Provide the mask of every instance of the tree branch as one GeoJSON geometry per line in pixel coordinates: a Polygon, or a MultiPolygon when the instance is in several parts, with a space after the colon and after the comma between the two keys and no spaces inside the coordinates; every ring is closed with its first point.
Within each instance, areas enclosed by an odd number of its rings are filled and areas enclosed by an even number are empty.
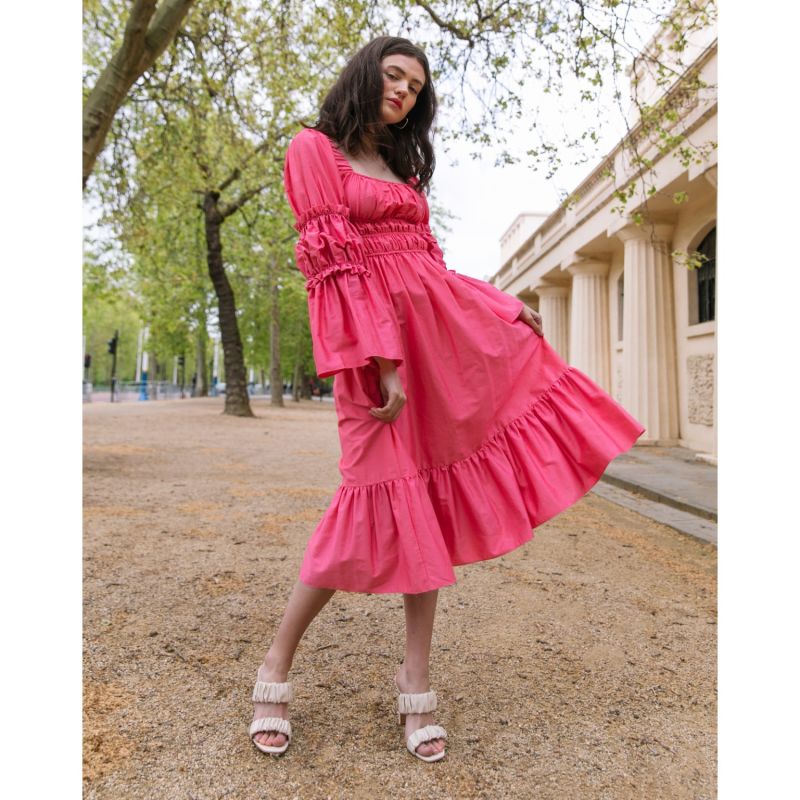
{"type": "Polygon", "coordinates": [[[429,16],[434,23],[442,29],[446,30],[453,34],[458,39],[468,42],[470,47],[474,47],[475,42],[471,36],[454,24],[443,19],[431,8],[430,4],[421,0],[416,0],[415,4],[424,10],[429,16]]]}
{"type": "Polygon", "coordinates": [[[102,149],[114,118],[136,80],[148,69],[163,52],[172,40],[177,29],[195,0],[165,0],[157,7],[157,0],[135,0],[125,28],[123,42],[99,76],[95,85],[85,101],[83,111],[83,182],[84,188],[92,171],[97,158],[102,149]]]}
{"type": "Polygon", "coordinates": [[[266,183],[253,189],[245,191],[237,200],[230,204],[218,205],[218,210],[222,218],[224,219],[232,215],[253,197],[261,192],[270,185],[266,183]]]}

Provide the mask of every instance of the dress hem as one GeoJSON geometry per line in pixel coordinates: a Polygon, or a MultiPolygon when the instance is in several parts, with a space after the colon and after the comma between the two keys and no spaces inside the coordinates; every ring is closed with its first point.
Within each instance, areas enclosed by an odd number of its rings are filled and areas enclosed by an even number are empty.
{"type": "Polygon", "coordinates": [[[599,480],[610,462],[633,445],[645,429],[584,374],[570,366],[515,419],[498,429],[472,455],[448,464],[425,468],[413,474],[371,484],[352,485],[342,483],[307,546],[300,580],[318,588],[373,594],[415,594],[455,584],[454,567],[493,559],[511,552],[534,538],[533,530],[580,500],[599,480]]]}

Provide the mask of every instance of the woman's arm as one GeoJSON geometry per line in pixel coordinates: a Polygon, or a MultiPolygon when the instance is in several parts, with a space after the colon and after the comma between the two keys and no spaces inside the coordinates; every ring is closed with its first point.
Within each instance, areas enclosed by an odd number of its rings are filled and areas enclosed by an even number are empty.
{"type": "Polygon", "coordinates": [[[309,317],[317,375],[327,377],[343,370],[368,366],[375,354],[396,364],[402,363],[404,356],[399,326],[391,299],[381,281],[374,280],[365,258],[363,239],[351,221],[339,170],[332,149],[332,144],[324,134],[311,129],[305,129],[294,137],[287,150],[284,172],[285,189],[297,222],[296,227],[301,234],[296,246],[297,266],[307,279],[309,317]]]}

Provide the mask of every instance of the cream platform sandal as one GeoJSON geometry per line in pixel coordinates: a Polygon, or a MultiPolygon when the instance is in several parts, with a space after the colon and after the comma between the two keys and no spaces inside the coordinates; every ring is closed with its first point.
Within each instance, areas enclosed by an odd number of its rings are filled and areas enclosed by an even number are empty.
{"type": "MultiPolygon", "coordinates": [[[[431,691],[423,693],[402,693],[395,677],[394,683],[398,693],[398,723],[404,726],[406,715],[427,713],[435,710],[437,706],[437,699],[435,691],[431,691]]],[[[413,732],[406,740],[406,747],[411,754],[426,762],[438,761],[446,755],[446,749],[428,756],[419,753],[415,750],[420,744],[435,738],[447,739],[447,734],[444,728],[436,724],[425,726],[413,732]]]]}
{"type": "MultiPolygon", "coordinates": [[[[263,717],[254,720],[249,727],[249,734],[252,742],[261,752],[273,754],[283,754],[290,744],[292,734],[290,721],[279,717],[263,717]],[[283,733],[286,737],[286,742],[281,746],[269,746],[261,744],[253,738],[258,732],[270,732],[283,733]]],[[[257,676],[252,698],[254,703],[289,703],[294,699],[292,686],[291,682],[279,683],[259,681],[257,676]]]]}

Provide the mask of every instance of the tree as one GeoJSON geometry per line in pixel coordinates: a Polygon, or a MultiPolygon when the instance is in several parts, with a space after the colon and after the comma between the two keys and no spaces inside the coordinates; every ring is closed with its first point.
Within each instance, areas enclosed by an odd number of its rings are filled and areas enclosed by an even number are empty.
{"type": "MultiPolygon", "coordinates": [[[[629,68],[646,67],[663,87],[675,81],[689,66],[682,58],[694,33],[708,29],[716,19],[715,0],[490,0],[455,2],[449,0],[388,0],[400,16],[399,27],[417,36],[434,68],[434,78],[441,89],[443,114],[448,122],[441,131],[444,139],[462,139],[475,145],[474,156],[489,146],[498,149],[497,164],[519,162],[523,156],[507,146],[510,134],[524,130],[535,143],[523,152],[532,167],[546,167],[550,176],[559,168],[566,153],[573,152],[581,163],[596,154],[589,153],[612,114],[619,120],[626,120],[628,96],[619,83],[629,68]],[[558,119],[543,120],[543,114],[552,114],[556,107],[552,100],[567,91],[579,97],[587,112],[583,128],[569,132],[559,128],[558,119]],[[652,33],[669,28],[676,34],[668,52],[662,48],[645,46],[652,33]]],[[[646,99],[635,91],[634,104],[640,112],[646,109],[646,99]]],[[[374,14],[385,13],[375,5],[374,14]]]]}
{"type": "MultiPolygon", "coordinates": [[[[202,213],[208,272],[218,300],[218,321],[224,354],[226,378],[225,413],[251,417],[235,293],[223,252],[223,226],[270,186],[278,204],[269,210],[286,233],[292,230],[290,214],[282,193],[282,152],[296,128],[298,102],[309,106],[309,90],[320,93],[326,72],[320,69],[319,57],[329,57],[332,63],[340,52],[340,41],[328,40],[329,54],[311,34],[322,29],[319,12],[293,0],[275,3],[199,2],[190,21],[180,33],[163,66],[146,75],[118,127],[116,139],[124,145],[113,156],[110,173],[99,189],[115,205],[120,220],[138,203],[171,203],[177,192],[198,198],[196,206],[202,213]],[[163,165],[161,186],[151,173],[158,171],[149,157],[156,151],[163,165]]],[[[359,32],[343,25],[340,33],[354,42],[359,32]]],[[[238,266],[247,271],[246,257],[242,257],[238,266]]]]}
{"type": "MultiPolygon", "coordinates": [[[[299,120],[312,121],[321,99],[349,55],[372,36],[387,33],[412,36],[427,52],[442,105],[437,131],[438,141],[459,137],[473,143],[477,154],[489,146],[497,148],[499,164],[523,159],[554,174],[567,152],[586,160],[609,113],[596,113],[583,129],[564,134],[541,122],[552,98],[575,88],[588,108],[610,102],[624,119],[624,96],[617,83],[631,59],[644,60],[660,81],[669,82],[681,73],[681,55],[691,32],[711,24],[714,3],[690,0],[477,0],[457,3],[452,0],[322,0],[312,5],[295,0],[198,0],[171,44],[130,87],[128,101],[110,121],[109,147],[100,160],[95,190],[114,218],[116,235],[130,254],[137,288],[153,310],[155,327],[168,336],[169,326],[155,321],[174,313],[173,329],[198,335],[197,358],[203,361],[206,319],[221,332],[227,383],[225,414],[251,416],[244,365],[272,369],[271,382],[276,390],[282,363],[288,375],[301,376],[312,361],[301,276],[289,263],[293,221],[283,195],[282,166],[286,144],[299,128],[299,120]],[[641,50],[636,31],[649,30],[671,25],[675,33],[671,53],[641,50]],[[514,151],[507,137],[531,117],[523,154],[514,151]],[[192,246],[187,231],[200,239],[202,248],[192,246]],[[207,302],[213,287],[217,316],[207,302]],[[197,268],[201,258],[206,264],[203,276],[197,268]]],[[[95,2],[87,4],[89,71],[125,38],[113,15],[102,17],[95,2]]],[[[702,150],[675,134],[667,105],[646,106],[643,97],[638,107],[651,135],[685,155],[702,150]]],[[[444,215],[432,202],[432,218],[438,226],[444,215]]],[[[689,93],[704,90],[698,82],[687,83],[689,93]]],[[[120,10],[120,0],[109,0],[101,5],[120,10]]]]}
{"type": "MultiPolygon", "coordinates": [[[[172,41],[179,27],[195,0],[164,0],[159,4],[157,0],[134,0],[120,45],[98,77],[94,86],[85,98],[83,110],[83,183],[84,189],[93,169],[98,155],[103,147],[115,115],[137,79],[151,67],[172,41]]],[[[98,0],[89,6],[103,5],[102,0],[98,0]]]]}

